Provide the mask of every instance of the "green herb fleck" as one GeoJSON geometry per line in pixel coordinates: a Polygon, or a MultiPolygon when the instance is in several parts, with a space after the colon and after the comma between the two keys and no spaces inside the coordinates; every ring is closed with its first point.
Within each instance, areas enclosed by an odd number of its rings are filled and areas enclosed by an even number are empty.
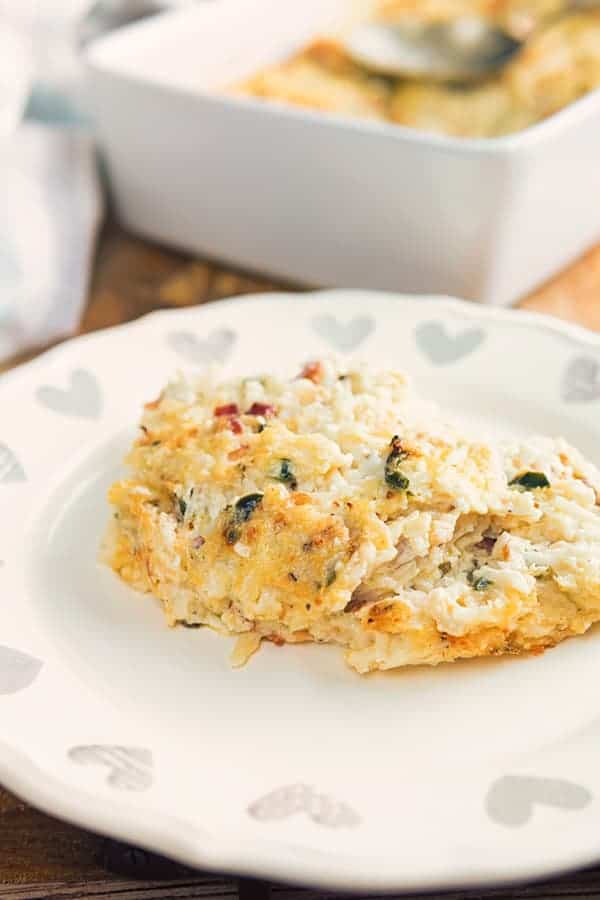
{"type": "Polygon", "coordinates": [[[180,515],[182,519],[185,517],[186,512],[187,508],[187,504],[185,500],[182,498],[178,498],[178,506],[180,515]]]}
{"type": "Polygon", "coordinates": [[[230,527],[225,530],[224,534],[227,544],[232,545],[236,544],[240,537],[240,530],[234,527],[230,527]]]}
{"type": "Polygon", "coordinates": [[[326,578],[325,587],[329,587],[336,581],[337,575],[335,564],[329,568],[326,578]]]}
{"type": "Polygon", "coordinates": [[[529,471],[516,477],[509,482],[510,486],[522,487],[525,490],[531,490],[550,487],[550,483],[545,474],[537,472],[529,471]]]}
{"type": "MultiPolygon", "coordinates": [[[[241,532],[239,526],[249,521],[252,515],[263,499],[263,493],[249,494],[239,499],[236,503],[231,517],[223,532],[226,542],[231,545],[235,544],[239,540],[241,532]]],[[[226,511],[232,509],[227,506],[226,511]]]]}
{"type": "Polygon", "coordinates": [[[236,524],[244,523],[248,521],[256,509],[261,504],[264,495],[261,493],[256,493],[252,494],[249,494],[239,499],[235,505],[234,518],[236,524]]]}
{"type": "Polygon", "coordinates": [[[389,487],[396,491],[406,491],[409,486],[409,479],[402,473],[401,464],[409,455],[403,448],[399,437],[394,435],[390,445],[392,449],[386,460],[385,467],[385,481],[389,487]]]}
{"type": "Polygon", "coordinates": [[[442,575],[444,575],[448,574],[451,570],[452,568],[452,564],[448,561],[444,561],[446,562],[442,562],[439,566],[439,570],[442,575]]]}
{"type": "Polygon", "coordinates": [[[262,433],[265,429],[267,427],[265,423],[260,423],[257,428],[257,432],[255,433],[262,433]]]}
{"type": "Polygon", "coordinates": [[[489,587],[493,585],[493,581],[483,576],[473,581],[473,590],[480,592],[486,591],[489,587]]]}
{"type": "Polygon", "coordinates": [[[278,475],[276,477],[277,480],[287,485],[292,491],[296,490],[298,483],[293,471],[292,465],[290,459],[282,459],[280,462],[280,467],[278,475]]]}

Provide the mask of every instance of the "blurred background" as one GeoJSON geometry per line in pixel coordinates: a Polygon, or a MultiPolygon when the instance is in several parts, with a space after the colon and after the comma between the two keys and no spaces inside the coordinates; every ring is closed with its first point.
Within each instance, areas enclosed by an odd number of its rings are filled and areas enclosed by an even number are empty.
{"type": "Polygon", "coordinates": [[[217,0],[0,0],[0,366],[88,327],[117,323],[161,305],[181,305],[276,285],[370,287],[421,293],[446,293],[496,304],[520,303],[599,326],[600,208],[595,201],[600,181],[600,0],[280,0],[217,0]],[[93,105],[82,53],[99,37],[161,12],[216,10],[174,30],[157,30],[150,63],[139,53],[143,74],[137,93],[125,90],[127,66],[121,60],[108,75],[96,66],[97,103],[93,105]],[[377,53],[386,57],[390,33],[370,32],[351,43],[320,38],[300,49],[292,36],[324,18],[326,10],[343,7],[359,20],[375,8],[393,28],[393,59],[379,71],[377,53]],[[435,58],[446,66],[440,77],[420,76],[414,60],[435,58]],[[257,102],[274,109],[303,107],[306,118],[256,114],[257,102]],[[297,50],[279,65],[262,65],[278,43],[297,50]],[[215,105],[201,97],[214,88],[209,71],[223,71],[215,105]],[[323,125],[314,111],[343,115],[347,126],[323,125]],[[168,99],[151,85],[153,69],[174,94],[168,99]],[[532,125],[543,140],[520,140],[532,125]],[[348,116],[364,124],[364,131],[347,129],[348,116]],[[108,288],[90,294],[92,279],[108,288]],[[125,232],[115,230],[115,218],[125,224],[125,232]],[[458,21],[459,29],[438,28],[458,21]]]}

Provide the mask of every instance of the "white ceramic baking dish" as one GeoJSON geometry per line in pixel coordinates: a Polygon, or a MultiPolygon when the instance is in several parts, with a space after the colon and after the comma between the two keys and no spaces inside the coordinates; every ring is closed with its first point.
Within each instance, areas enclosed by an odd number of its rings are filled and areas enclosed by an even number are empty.
{"type": "Polygon", "coordinates": [[[211,0],[185,11],[163,15],[100,40],[87,52],[92,103],[119,213],[125,224],[142,235],[255,270],[312,285],[397,289],[408,292],[444,293],[495,304],[509,304],[553,274],[600,237],[600,91],[594,92],[546,121],[519,134],[489,141],[433,136],[385,123],[355,120],[250,99],[226,97],[221,88],[290,53],[347,11],[348,0],[211,0]]]}

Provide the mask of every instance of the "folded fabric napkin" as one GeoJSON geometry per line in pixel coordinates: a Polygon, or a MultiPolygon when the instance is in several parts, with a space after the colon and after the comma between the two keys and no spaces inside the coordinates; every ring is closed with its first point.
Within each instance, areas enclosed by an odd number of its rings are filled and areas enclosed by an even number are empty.
{"type": "Polygon", "coordinates": [[[26,0],[0,0],[0,219],[0,361],[29,348],[41,346],[75,331],[84,303],[95,240],[102,213],[102,197],[91,138],[71,103],[68,88],[77,80],[75,47],[67,43],[68,30],[63,27],[68,17],[79,16],[84,7],[84,0],[51,0],[40,5],[26,0]]]}
{"type": "Polygon", "coordinates": [[[85,302],[95,242],[103,211],[102,192],[94,154],[92,125],[86,107],[83,69],[78,44],[142,16],[194,2],[193,0],[0,0],[0,219],[0,361],[29,348],[42,346],[76,331],[85,302]]]}
{"type": "Polygon", "coordinates": [[[0,321],[0,361],[27,348],[41,346],[76,331],[84,304],[96,236],[102,213],[102,199],[91,137],[78,130],[29,123],[22,126],[0,146],[0,321]]]}

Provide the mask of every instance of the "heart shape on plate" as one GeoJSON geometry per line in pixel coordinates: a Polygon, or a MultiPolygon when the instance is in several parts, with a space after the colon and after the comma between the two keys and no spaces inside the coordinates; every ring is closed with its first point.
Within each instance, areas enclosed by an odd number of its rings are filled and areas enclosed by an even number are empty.
{"type": "Polygon", "coordinates": [[[375,329],[375,320],[370,317],[358,317],[343,323],[333,316],[325,315],[313,318],[312,325],[315,332],[333,346],[337,351],[349,352],[358,348],[370,335],[375,329]]]}
{"type": "Polygon", "coordinates": [[[167,341],[171,349],[190,362],[201,365],[208,365],[214,363],[224,364],[229,357],[236,341],[236,336],[233,331],[226,329],[221,329],[213,332],[203,339],[190,332],[174,332],[168,335],[167,341]]]}
{"type": "Polygon", "coordinates": [[[482,345],[486,336],[484,330],[477,328],[468,329],[453,335],[449,333],[442,322],[430,321],[417,326],[415,334],[417,346],[428,359],[436,365],[450,365],[470,355],[482,345]]]}
{"type": "Polygon", "coordinates": [[[595,359],[588,357],[579,357],[571,361],[563,377],[562,390],[563,400],[567,403],[589,403],[600,399],[600,365],[595,359]]]}
{"type": "Polygon", "coordinates": [[[568,811],[582,810],[591,802],[592,796],[587,789],[575,783],[566,780],[532,776],[503,776],[492,785],[485,802],[487,814],[495,823],[510,827],[517,827],[525,824],[531,819],[535,806],[541,806],[568,811]]]}
{"type": "Polygon", "coordinates": [[[7,695],[16,693],[29,687],[36,679],[43,665],[39,659],[12,648],[0,645],[0,695],[7,695]]]}
{"type": "Polygon", "coordinates": [[[4,484],[22,482],[26,480],[26,476],[23,468],[13,451],[6,444],[0,444],[0,484],[4,484]]]}
{"type": "Polygon", "coordinates": [[[327,795],[319,793],[312,787],[304,784],[295,784],[279,788],[258,799],[248,809],[249,816],[264,822],[283,820],[303,811],[314,823],[331,828],[358,826],[361,820],[359,816],[350,806],[327,795]]]}
{"type": "Polygon", "coordinates": [[[152,770],[153,760],[151,751],[144,748],[126,747],[114,745],[88,745],[73,747],[68,753],[70,760],[83,765],[99,765],[105,767],[108,771],[107,782],[110,786],[120,790],[135,791],[144,791],[151,787],[153,780],[152,770]]]}
{"type": "Polygon", "coordinates": [[[46,385],[39,387],[36,393],[37,400],[47,409],[54,412],[71,416],[94,419],[99,418],[102,407],[102,400],[100,388],[94,375],[83,369],[76,369],[70,375],[68,388],[60,388],[46,385]]]}

